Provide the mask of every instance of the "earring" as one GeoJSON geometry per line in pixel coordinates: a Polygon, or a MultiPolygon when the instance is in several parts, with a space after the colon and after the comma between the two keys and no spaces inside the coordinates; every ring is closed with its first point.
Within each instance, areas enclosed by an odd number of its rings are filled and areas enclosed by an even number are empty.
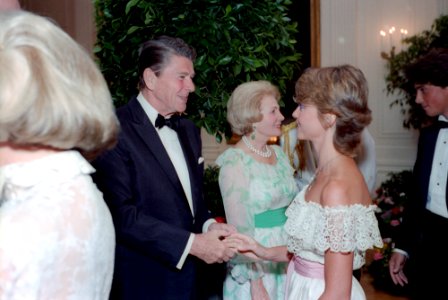
{"type": "Polygon", "coordinates": [[[251,134],[250,135],[251,140],[255,140],[256,135],[255,134],[256,126],[255,125],[251,126],[253,127],[253,130],[251,134]]]}
{"type": "Polygon", "coordinates": [[[333,116],[326,116],[324,118],[323,123],[323,127],[326,129],[328,129],[334,126],[335,125],[335,121],[332,117],[333,116]]]}

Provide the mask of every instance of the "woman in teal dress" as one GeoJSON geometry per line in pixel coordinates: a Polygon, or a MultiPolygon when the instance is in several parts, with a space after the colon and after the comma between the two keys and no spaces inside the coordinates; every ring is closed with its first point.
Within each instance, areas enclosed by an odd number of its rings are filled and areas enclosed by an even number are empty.
{"type": "MultiPolygon", "coordinates": [[[[281,136],[281,123],[284,118],[279,109],[280,94],[277,88],[267,81],[253,81],[239,85],[232,94],[227,106],[227,118],[232,128],[233,133],[243,137],[240,141],[220,155],[216,162],[220,166],[219,183],[226,215],[227,223],[234,225],[239,232],[250,236],[263,245],[269,247],[285,245],[287,237],[283,227],[286,218],[284,211],[298,192],[294,177],[294,172],[286,155],[278,145],[267,145],[270,138],[281,136]]],[[[224,299],[284,299],[287,263],[265,262],[256,262],[242,256],[237,256],[228,263],[228,269],[223,290],[224,299]]]]}

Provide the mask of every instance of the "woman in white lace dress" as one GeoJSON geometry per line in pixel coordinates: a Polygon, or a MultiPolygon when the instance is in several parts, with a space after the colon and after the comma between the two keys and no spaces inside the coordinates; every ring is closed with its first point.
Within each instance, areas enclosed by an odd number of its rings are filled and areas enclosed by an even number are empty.
{"type": "Polygon", "coordinates": [[[368,88],[366,80],[362,72],[353,66],[343,66],[307,69],[297,82],[295,90],[298,107],[293,114],[298,126],[298,138],[310,140],[315,148],[318,160],[318,165],[311,183],[298,194],[287,210],[287,220],[285,226],[288,237],[287,247],[265,248],[244,236],[235,235],[243,241],[240,250],[251,250],[260,258],[277,261],[287,261],[289,252],[294,255],[288,267],[288,279],[286,291],[286,299],[301,299],[305,300],[320,299],[365,299],[365,294],[360,284],[352,275],[352,270],[360,268],[365,263],[365,251],[374,246],[381,247],[382,243],[377,222],[367,186],[353,156],[360,142],[362,130],[371,122],[371,113],[367,103],[368,88]]]}
{"type": "Polygon", "coordinates": [[[89,176],[94,170],[82,155],[91,158],[115,143],[118,127],[106,82],[95,63],[85,51],[51,21],[25,11],[0,12],[0,300],[34,299],[108,299],[113,274],[115,237],[111,216],[101,194],[89,176]]]}
{"type": "MultiPolygon", "coordinates": [[[[281,135],[281,123],[284,118],[280,111],[278,102],[280,98],[280,94],[277,88],[267,81],[251,81],[239,85],[233,92],[227,106],[227,118],[235,134],[242,135],[242,139],[238,143],[221,154],[216,161],[220,168],[219,181],[227,222],[235,226],[239,232],[250,236],[265,246],[269,247],[283,245],[286,241],[287,236],[283,226],[286,219],[285,212],[287,207],[297,193],[293,170],[286,155],[278,145],[267,145],[269,138],[281,135]]],[[[228,263],[228,270],[223,289],[224,299],[262,299],[267,296],[271,299],[283,299],[286,279],[287,262],[255,262],[239,255],[228,263]]]]}

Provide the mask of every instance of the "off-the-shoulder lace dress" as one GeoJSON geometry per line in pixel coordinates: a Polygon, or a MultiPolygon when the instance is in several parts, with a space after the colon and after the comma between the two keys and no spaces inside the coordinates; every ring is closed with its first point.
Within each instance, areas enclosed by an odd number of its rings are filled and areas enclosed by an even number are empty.
{"type": "Polygon", "coordinates": [[[101,194],[92,181],[89,174],[95,170],[77,151],[65,151],[29,162],[12,164],[0,167],[0,299],[5,300],[36,299],[108,299],[113,272],[114,260],[115,235],[111,216],[101,194]]]}
{"type": "MultiPolygon", "coordinates": [[[[310,262],[324,264],[325,251],[330,250],[334,252],[354,252],[353,269],[359,269],[365,262],[365,251],[373,246],[382,247],[382,241],[375,213],[375,205],[366,206],[358,204],[348,206],[322,207],[319,203],[305,201],[305,195],[307,187],[305,187],[297,196],[286,211],[287,219],[285,229],[289,236],[287,245],[290,252],[301,259],[310,262]]],[[[322,294],[324,287],[324,279],[306,277],[299,274],[291,266],[288,270],[288,299],[302,299],[306,300],[317,299],[322,294]]],[[[358,281],[353,276],[352,299],[365,299],[365,295],[358,281]]]]}

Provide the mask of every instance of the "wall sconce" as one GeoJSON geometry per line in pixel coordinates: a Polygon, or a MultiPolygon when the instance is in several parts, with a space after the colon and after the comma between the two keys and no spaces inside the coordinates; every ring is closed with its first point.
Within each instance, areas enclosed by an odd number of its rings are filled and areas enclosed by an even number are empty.
{"type": "Polygon", "coordinates": [[[380,33],[380,47],[381,53],[389,53],[390,49],[394,49],[398,52],[405,50],[402,42],[406,37],[409,31],[405,28],[401,28],[399,34],[397,31],[395,26],[392,26],[387,29],[380,30],[379,35],[380,33]]]}

